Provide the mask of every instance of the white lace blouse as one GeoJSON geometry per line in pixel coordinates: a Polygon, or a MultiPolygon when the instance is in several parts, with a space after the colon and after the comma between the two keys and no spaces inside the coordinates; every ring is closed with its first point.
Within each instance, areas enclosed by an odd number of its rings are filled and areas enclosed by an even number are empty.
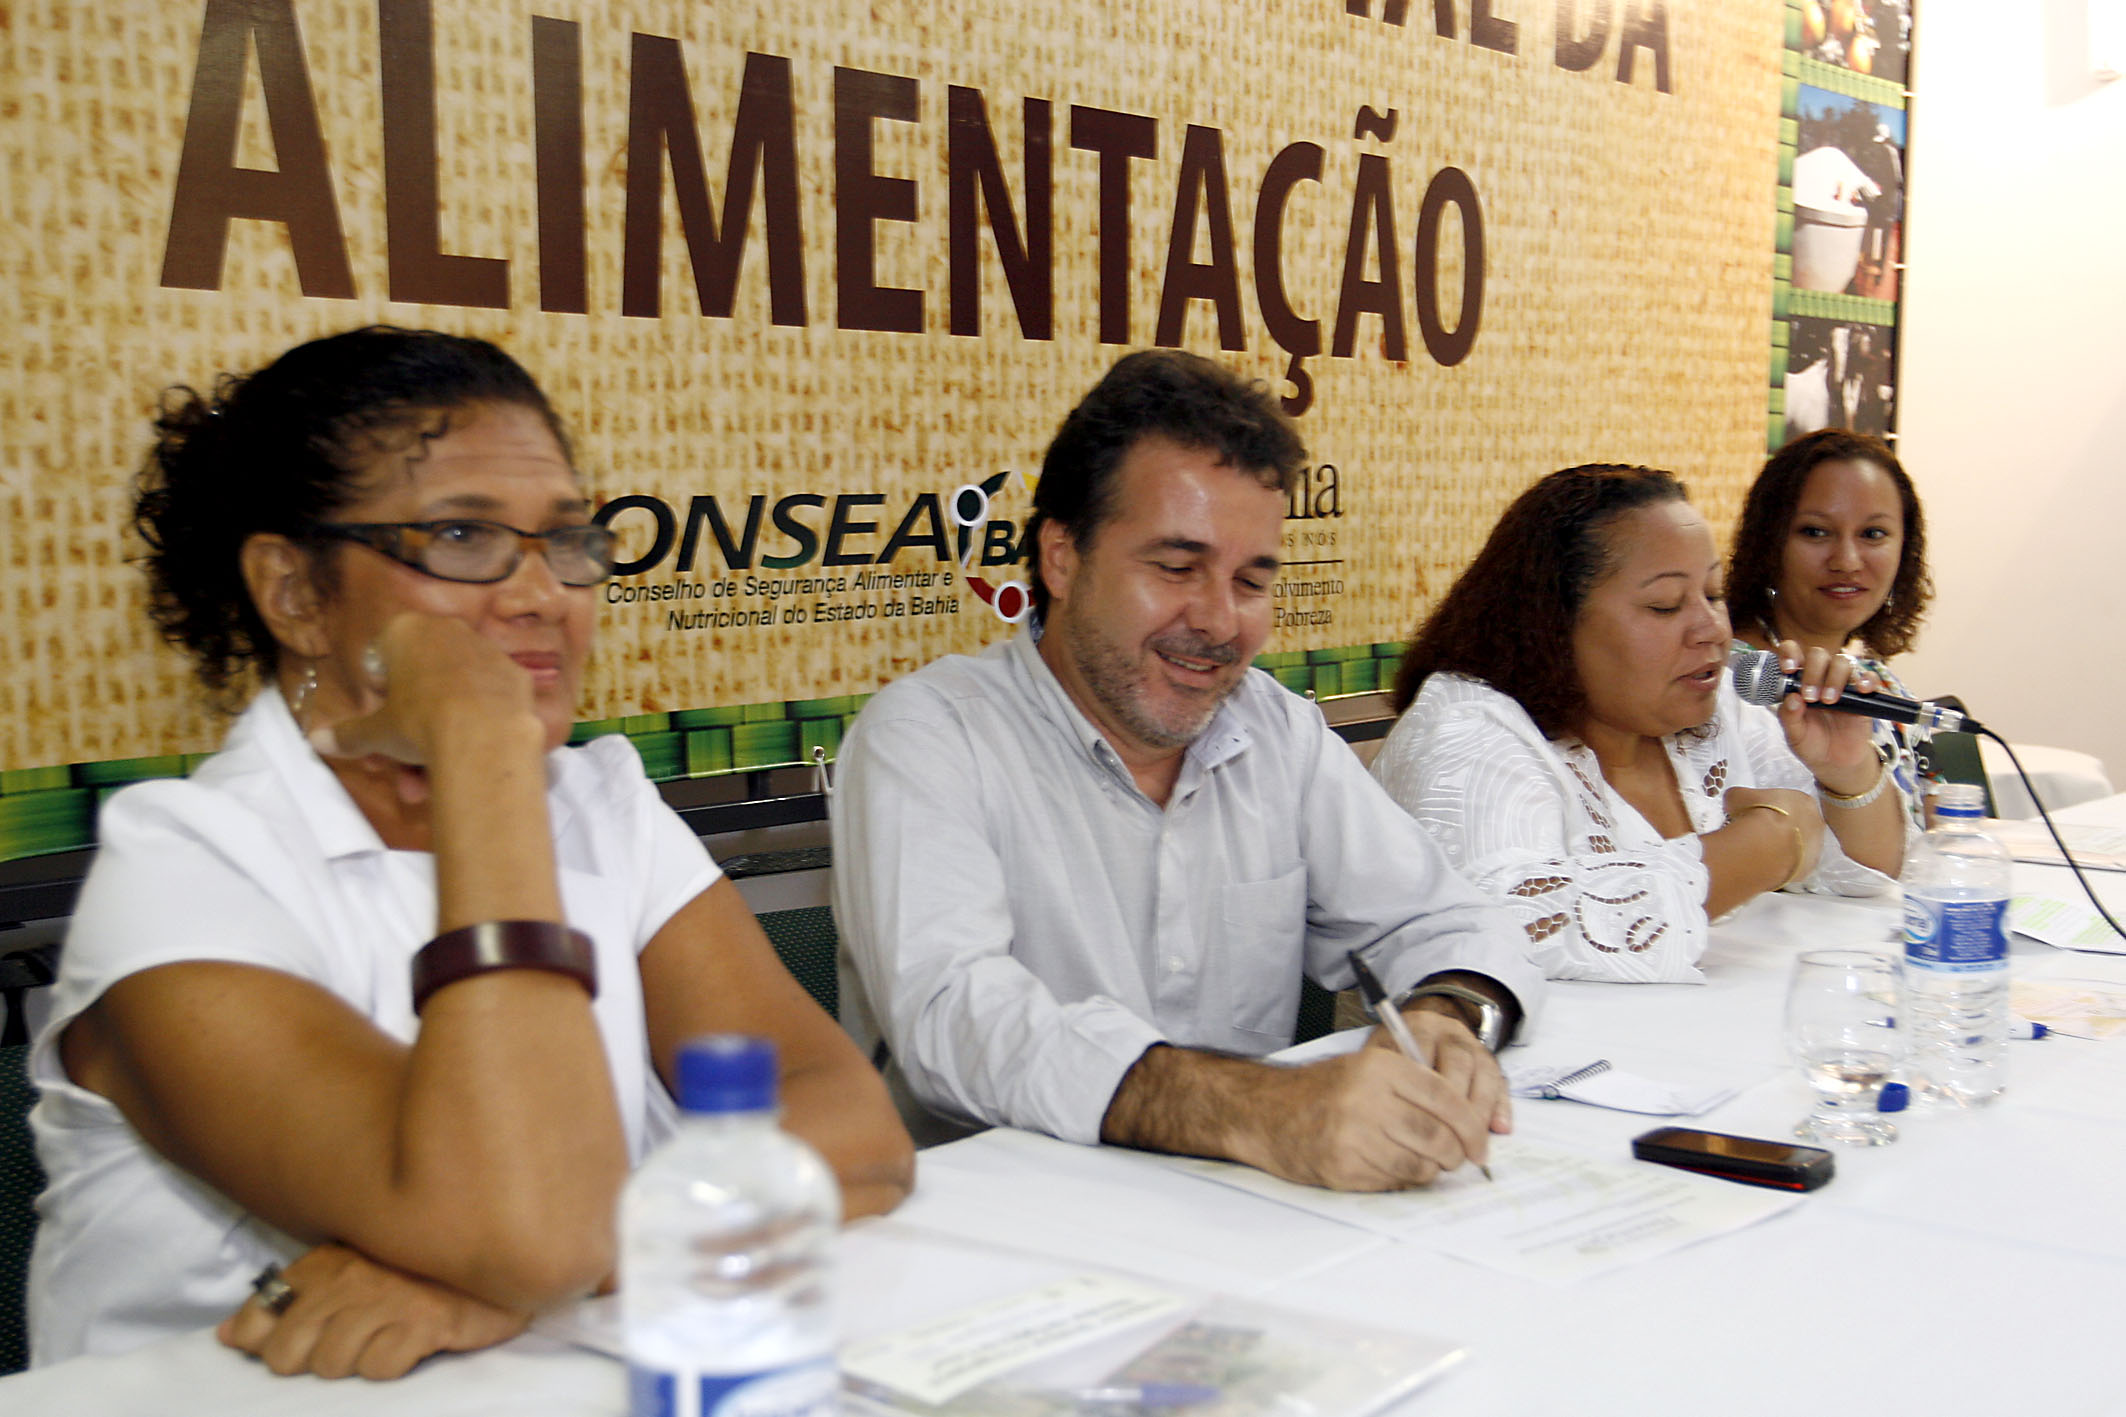
{"type": "MultiPolygon", "coordinates": [[[[1814,790],[1813,774],[1788,750],[1774,713],[1744,704],[1723,682],[1712,721],[1664,740],[1691,824],[1691,834],[1667,840],[1605,782],[1592,750],[1572,738],[1547,739],[1516,700],[1469,676],[1435,673],[1387,737],[1371,769],[1384,788],[1441,843],[1450,861],[1523,924],[1532,958],[1550,978],[1687,983],[1703,979],[1696,965],[1708,941],[1708,877],[1699,836],[1725,824],[1724,790],[1736,786],[1814,790]]],[[[1891,879],[1848,858],[1827,831],[1817,869],[1799,888],[1849,895],[1874,895],[1893,888],[1891,879]]]]}

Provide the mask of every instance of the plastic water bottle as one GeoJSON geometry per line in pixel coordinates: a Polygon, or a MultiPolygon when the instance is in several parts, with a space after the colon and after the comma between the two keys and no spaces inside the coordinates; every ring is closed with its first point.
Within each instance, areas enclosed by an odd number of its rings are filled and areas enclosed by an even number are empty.
{"type": "Polygon", "coordinates": [[[644,1161],[627,1183],[620,1203],[621,1295],[632,1417],[828,1417],[836,1410],[838,1386],[828,1249],[839,1220],[839,1193],[832,1174],[815,1151],[777,1126],[775,1054],[772,1045],[760,1039],[722,1035],[692,1041],[678,1055],[678,1100],[683,1113],[677,1134],[644,1161]]]}
{"type": "Polygon", "coordinates": [[[1935,792],[1936,824],[1914,848],[1903,873],[1907,1007],[1912,1018],[1909,1071],[1916,1096],[1928,1103],[1972,1106],[1987,1103],[2003,1089],[2009,1012],[2007,913],[2011,889],[2011,858],[2005,849],[1979,827],[1984,811],[1983,790],[1975,785],[1945,784],[1935,792]]]}

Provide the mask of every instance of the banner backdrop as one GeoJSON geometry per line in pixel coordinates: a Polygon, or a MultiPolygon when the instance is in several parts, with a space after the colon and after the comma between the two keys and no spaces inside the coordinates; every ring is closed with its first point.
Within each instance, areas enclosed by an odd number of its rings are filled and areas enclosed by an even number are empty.
{"type": "Polygon", "coordinates": [[[686,737],[749,722],[740,705],[777,705],[771,756],[808,745],[797,703],[838,722],[859,696],[935,657],[998,639],[1021,609],[1030,478],[1058,420],[1121,351],[1155,343],[1200,350],[1271,383],[1298,415],[1313,465],[1290,510],[1271,664],[1292,684],[1363,690],[1519,488],[1551,468],[1597,459],[1675,468],[1722,529],[1762,456],[1788,5],[1781,0],[1138,0],[1014,7],[949,0],[705,5],[693,0],[208,0],[203,4],[10,0],[0,61],[0,179],[9,278],[1,286],[0,764],[19,788],[45,766],[198,753],[218,735],[181,660],[151,632],[126,517],[158,390],[258,365],[298,340],[376,320],[493,337],[538,375],[575,431],[582,470],[629,563],[607,588],[584,715],[670,731],[668,772],[747,765],[762,744],[686,737]]]}

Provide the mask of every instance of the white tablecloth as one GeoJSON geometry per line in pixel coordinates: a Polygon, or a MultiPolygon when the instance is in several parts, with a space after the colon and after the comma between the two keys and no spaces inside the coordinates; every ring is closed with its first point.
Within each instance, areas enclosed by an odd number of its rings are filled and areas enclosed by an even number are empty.
{"type": "MultiPolygon", "coordinates": [[[[2114,790],[2101,760],[2090,754],[2064,748],[2016,743],[2012,747],[2047,810],[2056,813],[2066,808],[2112,796],[2114,790]]],[[[2028,819],[2037,817],[2036,805],[2004,749],[1989,739],[1980,738],[1981,759],[1999,818],[2028,819]]]]}
{"type": "MultiPolygon", "coordinates": [[[[1795,1208],[1752,1227],[1617,1272],[1555,1287],[1493,1272],[1182,1175],[1145,1156],[995,1131],[921,1155],[919,1189],[899,1218],[962,1237],[1114,1266],[1465,1342],[1471,1357],[1397,1409],[1417,1417],[1871,1414],[2126,1414],[2126,1382],[2117,1363],[2126,1299],[2126,1043],[2056,1038],[2011,1044],[2009,1093],[1972,1116],[1907,1119],[1897,1145],[1837,1155],[1838,1178],[1795,1208]]],[[[1609,1057],[1618,1067],[1678,1081],[1716,1073],[1759,1080],[1694,1126],[1781,1137],[1809,1106],[1805,1085],[1781,1056],[1779,1014],[1791,957],[1798,947],[1889,939],[1896,908],[1780,895],[1757,902],[1715,930],[1704,986],[1559,985],[1532,1059],[1609,1057]]],[[[117,1359],[81,1360],[0,1382],[0,1414],[153,1414],[157,1417],[286,1417],[293,1413],[452,1417],[611,1417],[626,1410],[617,1364],[533,1336],[488,1353],[436,1359],[397,1385],[277,1378],[197,1333],[117,1359]]],[[[1629,1137],[1657,1121],[1563,1102],[1520,1102],[1519,1130],[1537,1139],[1623,1155],[1629,1137]]],[[[2020,975],[2126,982],[2126,957],[2069,954],[2018,942],[2020,975]]],[[[2070,810],[2065,818],[2126,825],[2126,796],[2070,810]]],[[[2114,911],[2126,909],[2126,874],[2097,874],[2114,911]]]]}

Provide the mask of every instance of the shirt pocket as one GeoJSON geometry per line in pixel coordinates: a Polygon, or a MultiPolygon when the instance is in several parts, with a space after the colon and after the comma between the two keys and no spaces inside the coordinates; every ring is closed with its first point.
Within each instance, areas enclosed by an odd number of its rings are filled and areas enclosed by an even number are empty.
{"type": "Polygon", "coordinates": [[[1225,977],[1232,1023],[1238,1031],[1271,1040],[1272,1048],[1289,1044],[1295,1024],[1303,957],[1307,899],[1307,871],[1303,865],[1268,880],[1230,885],[1223,893],[1219,937],[1214,946],[1218,967],[1225,977]]]}

